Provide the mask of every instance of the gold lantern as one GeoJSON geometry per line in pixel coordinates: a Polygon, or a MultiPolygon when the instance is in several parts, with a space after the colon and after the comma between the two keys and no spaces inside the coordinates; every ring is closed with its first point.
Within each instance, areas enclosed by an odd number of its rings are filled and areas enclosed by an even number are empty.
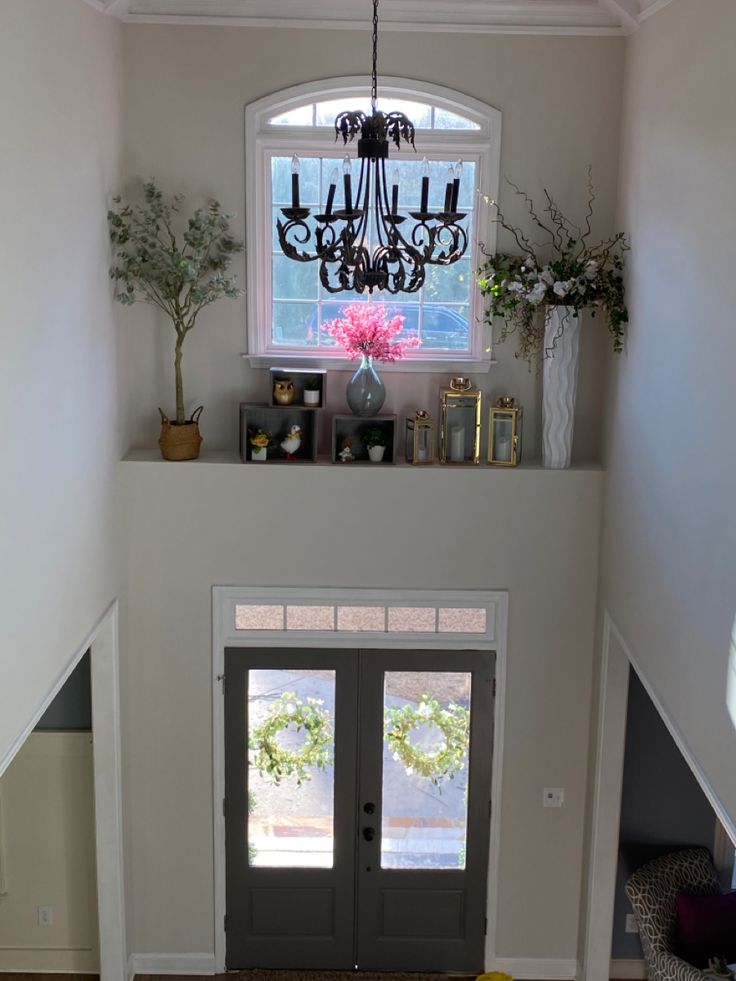
{"type": "Polygon", "coordinates": [[[405,456],[407,463],[414,465],[425,465],[434,463],[435,453],[435,426],[434,422],[425,410],[417,410],[414,417],[406,417],[406,435],[405,456]]]}
{"type": "Polygon", "coordinates": [[[481,392],[473,388],[469,378],[455,377],[450,380],[449,388],[441,389],[440,464],[478,464],[480,457],[481,407],[481,392]]]}
{"type": "Polygon", "coordinates": [[[489,412],[488,463],[492,465],[505,466],[517,466],[521,459],[521,433],[523,409],[515,404],[515,398],[508,396],[499,398],[489,412]]]}

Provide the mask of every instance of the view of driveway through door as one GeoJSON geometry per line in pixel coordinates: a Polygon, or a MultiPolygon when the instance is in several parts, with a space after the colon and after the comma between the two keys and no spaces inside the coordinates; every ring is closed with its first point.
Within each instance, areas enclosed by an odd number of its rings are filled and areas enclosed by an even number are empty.
{"type": "Polygon", "coordinates": [[[479,973],[483,970],[492,752],[494,655],[490,652],[456,651],[227,649],[225,655],[225,708],[227,968],[310,968],[479,973]]]}

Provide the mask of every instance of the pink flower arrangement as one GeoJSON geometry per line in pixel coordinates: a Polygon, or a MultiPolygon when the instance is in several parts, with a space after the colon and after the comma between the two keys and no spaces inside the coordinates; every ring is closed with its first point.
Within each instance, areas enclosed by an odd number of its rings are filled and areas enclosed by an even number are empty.
{"type": "Polygon", "coordinates": [[[397,315],[387,319],[386,308],[382,305],[365,302],[351,303],[342,309],[343,317],[323,324],[323,329],[344,348],[349,358],[355,359],[364,355],[383,362],[392,362],[405,358],[407,348],[417,348],[421,343],[418,337],[408,337],[400,342],[392,339],[402,330],[405,320],[404,315],[397,315]]]}

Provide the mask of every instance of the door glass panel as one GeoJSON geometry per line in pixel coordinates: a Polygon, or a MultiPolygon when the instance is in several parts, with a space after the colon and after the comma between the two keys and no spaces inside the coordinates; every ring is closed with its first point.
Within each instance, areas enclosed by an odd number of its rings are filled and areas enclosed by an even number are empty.
{"type": "Polygon", "coordinates": [[[301,670],[253,669],[248,672],[248,843],[249,865],[255,867],[332,868],[334,849],[334,754],[335,672],[330,670],[301,670]]]}
{"type": "Polygon", "coordinates": [[[386,672],[384,676],[384,729],[382,795],[381,869],[464,869],[466,856],[467,802],[471,685],[472,675],[468,672],[386,672]]]}

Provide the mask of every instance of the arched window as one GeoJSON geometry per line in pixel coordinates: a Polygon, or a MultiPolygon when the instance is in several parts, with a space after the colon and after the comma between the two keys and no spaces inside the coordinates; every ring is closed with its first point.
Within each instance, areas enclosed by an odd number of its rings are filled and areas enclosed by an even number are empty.
{"type": "Polygon", "coordinates": [[[418,293],[391,295],[330,294],[320,285],[317,262],[297,263],[282,254],[275,229],[279,209],[291,201],[291,155],[298,154],[301,161],[301,204],[314,207],[325,200],[329,175],[347,151],[357,172],[355,145],[334,142],[334,118],[342,109],[369,109],[369,83],[362,77],[310,83],[277,93],[246,107],[246,182],[248,297],[248,353],[254,365],[273,364],[296,357],[333,367],[344,359],[320,325],[338,315],[345,304],[352,301],[381,302],[406,317],[405,331],[417,334],[422,342],[400,365],[401,370],[461,367],[480,369],[489,362],[488,343],[481,321],[481,300],[475,285],[475,271],[479,264],[479,243],[493,244],[492,216],[483,196],[496,197],[499,171],[501,118],[499,111],[455,92],[433,85],[401,79],[383,79],[379,91],[379,108],[403,110],[416,125],[416,149],[391,147],[391,167],[398,168],[400,180],[400,211],[418,210],[423,157],[430,163],[430,207],[441,208],[448,166],[464,161],[459,209],[467,212],[466,226],[470,243],[466,255],[450,267],[430,266],[425,284],[418,293]]]}

